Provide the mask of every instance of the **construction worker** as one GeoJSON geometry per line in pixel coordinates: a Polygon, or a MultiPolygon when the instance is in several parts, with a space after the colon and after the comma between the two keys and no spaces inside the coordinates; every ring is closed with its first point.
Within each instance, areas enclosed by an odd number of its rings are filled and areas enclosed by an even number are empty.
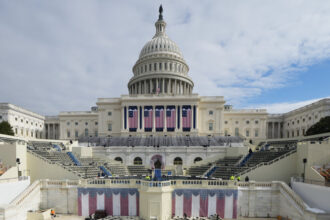
{"type": "Polygon", "coordinates": [[[235,180],[235,178],[236,177],[232,176],[231,175],[230,180],[235,180]]]}
{"type": "Polygon", "coordinates": [[[145,177],[146,180],[150,180],[150,176],[149,175],[145,177]]]}
{"type": "Polygon", "coordinates": [[[53,209],[51,209],[50,214],[52,219],[54,219],[56,217],[55,210],[53,209]]]}
{"type": "Polygon", "coordinates": [[[236,178],[238,182],[239,180],[240,182],[240,176],[239,176],[236,178]]]}

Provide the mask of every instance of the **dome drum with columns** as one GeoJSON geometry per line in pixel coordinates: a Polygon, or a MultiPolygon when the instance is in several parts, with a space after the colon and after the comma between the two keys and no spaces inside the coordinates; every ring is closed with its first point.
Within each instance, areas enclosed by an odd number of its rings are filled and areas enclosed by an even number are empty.
{"type": "Polygon", "coordinates": [[[134,75],[130,80],[128,84],[129,94],[133,95],[140,94],[154,94],[159,93],[164,94],[185,95],[192,94],[194,83],[188,75],[189,67],[186,63],[178,46],[165,34],[166,23],[163,19],[162,12],[160,12],[159,19],[155,24],[156,28],[156,33],[152,40],[146,43],[142,50],[141,50],[139,58],[133,68],[134,75]]]}

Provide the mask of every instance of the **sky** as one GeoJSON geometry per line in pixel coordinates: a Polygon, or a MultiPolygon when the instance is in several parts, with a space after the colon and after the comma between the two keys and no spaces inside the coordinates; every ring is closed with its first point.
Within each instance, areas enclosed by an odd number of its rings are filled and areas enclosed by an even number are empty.
{"type": "Polygon", "coordinates": [[[236,108],[265,108],[271,113],[283,113],[326,97],[330,97],[330,1],[320,0],[270,0],[206,1],[188,0],[177,1],[139,0],[124,1],[86,0],[31,0],[27,1],[9,0],[1,0],[0,5],[0,102],[8,102],[44,115],[56,115],[61,111],[85,111],[96,105],[97,98],[109,98],[128,93],[127,86],[129,79],[133,76],[132,69],[144,44],[151,40],[155,32],[154,24],[158,17],[158,7],[162,2],[164,10],[163,14],[167,25],[166,32],[171,39],[176,42],[190,68],[189,74],[195,83],[194,92],[204,96],[224,96],[227,104],[231,104],[236,108]]]}

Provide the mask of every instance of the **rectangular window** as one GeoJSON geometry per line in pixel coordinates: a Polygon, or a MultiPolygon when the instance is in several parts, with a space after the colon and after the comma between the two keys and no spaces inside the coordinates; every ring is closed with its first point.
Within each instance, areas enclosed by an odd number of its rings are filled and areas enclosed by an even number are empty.
{"type": "Polygon", "coordinates": [[[108,124],[108,131],[112,131],[112,124],[110,124],[112,123],[108,124]]]}
{"type": "Polygon", "coordinates": [[[95,137],[98,137],[98,132],[99,131],[95,130],[95,137]]]}
{"type": "Polygon", "coordinates": [[[213,115],[213,111],[211,109],[209,112],[209,115],[213,115]]]}
{"type": "Polygon", "coordinates": [[[67,131],[67,137],[70,138],[70,131],[67,131]]]}
{"type": "Polygon", "coordinates": [[[152,69],[152,64],[149,64],[149,71],[153,70],[152,69]]]}
{"type": "Polygon", "coordinates": [[[154,63],[154,71],[158,70],[157,69],[157,63],[154,63]]]}
{"type": "Polygon", "coordinates": [[[235,128],[235,136],[239,136],[239,128],[235,128]]]}
{"type": "Polygon", "coordinates": [[[255,137],[258,137],[259,135],[259,130],[257,129],[255,129],[255,137]]]}
{"type": "Polygon", "coordinates": [[[209,123],[209,131],[212,131],[213,129],[213,123],[209,123]]]}
{"type": "Polygon", "coordinates": [[[228,136],[228,130],[226,128],[225,132],[225,136],[228,136]]]}
{"type": "Polygon", "coordinates": [[[159,63],[159,70],[162,70],[162,63],[159,63]]]}
{"type": "Polygon", "coordinates": [[[165,63],[164,66],[165,66],[165,70],[167,70],[167,63],[165,63]]]}
{"type": "Polygon", "coordinates": [[[249,130],[246,130],[246,137],[249,137],[249,130]]]}
{"type": "Polygon", "coordinates": [[[112,114],[111,110],[109,113],[108,111],[108,116],[111,116],[112,114]]]}
{"type": "Polygon", "coordinates": [[[75,136],[77,139],[79,135],[78,132],[79,131],[75,131],[75,136]]]}

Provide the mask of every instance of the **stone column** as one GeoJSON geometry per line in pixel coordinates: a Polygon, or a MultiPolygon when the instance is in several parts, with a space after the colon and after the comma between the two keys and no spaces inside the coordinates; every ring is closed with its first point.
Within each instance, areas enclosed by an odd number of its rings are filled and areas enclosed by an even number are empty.
{"type": "Polygon", "coordinates": [[[141,130],[140,129],[140,107],[138,104],[137,108],[138,116],[138,122],[137,131],[141,130]]]}
{"type": "Polygon", "coordinates": [[[281,136],[281,124],[282,123],[278,122],[278,137],[280,140],[281,136]]]}
{"type": "Polygon", "coordinates": [[[177,80],[174,80],[174,89],[173,93],[175,94],[179,94],[177,92],[177,80]]]}
{"type": "Polygon", "coordinates": [[[142,123],[142,131],[144,131],[144,106],[142,106],[142,119],[141,117],[142,123]]]}
{"type": "Polygon", "coordinates": [[[153,107],[153,119],[152,123],[153,125],[152,130],[154,133],[156,129],[155,128],[155,114],[156,110],[155,109],[155,105],[151,106],[153,107]]]}
{"type": "Polygon", "coordinates": [[[167,110],[167,106],[164,106],[164,130],[162,131],[166,131],[167,126],[167,122],[166,118],[167,118],[166,114],[167,110]]]}
{"type": "MultiPolygon", "coordinates": [[[[56,139],[56,125],[54,122],[53,127],[53,139],[56,139]]],[[[71,134],[71,129],[70,132],[71,134]]],[[[71,136],[70,135],[70,137],[71,137],[71,136]]]]}
{"type": "Polygon", "coordinates": [[[151,93],[150,91],[151,95],[153,92],[153,79],[150,79],[150,89],[151,93]]]}
{"type": "MultiPolygon", "coordinates": [[[[122,106],[122,112],[121,110],[122,118],[122,131],[126,130],[125,129],[125,125],[124,122],[125,124],[124,120],[124,116],[125,112],[124,114],[125,110],[124,112],[124,106],[122,106]]],[[[108,132],[108,127],[106,129],[108,132]]]]}
{"type": "Polygon", "coordinates": [[[175,128],[175,132],[179,131],[178,130],[178,105],[175,105],[175,110],[176,114],[174,115],[176,115],[175,122],[175,126],[176,124],[175,128]]]}
{"type": "Polygon", "coordinates": [[[143,91],[144,89],[143,93],[146,94],[147,92],[147,81],[145,80],[143,80],[143,84],[144,86],[143,91]]]}
{"type": "Polygon", "coordinates": [[[157,91],[159,88],[159,80],[160,79],[156,78],[156,88],[155,92],[157,93],[157,91]]]}
{"type": "Polygon", "coordinates": [[[163,77],[162,79],[162,94],[166,93],[165,92],[165,81],[163,77]]]}
{"type": "Polygon", "coordinates": [[[180,107],[180,127],[179,131],[180,131],[184,130],[181,128],[183,128],[182,124],[183,126],[182,120],[182,116],[183,108],[181,104],[180,107]]]}
{"type": "Polygon", "coordinates": [[[194,109],[194,105],[191,105],[191,131],[195,130],[194,129],[193,125],[194,111],[193,111],[194,109]]]}
{"type": "Polygon", "coordinates": [[[274,138],[275,132],[274,133],[275,129],[275,122],[272,122],[272,138],[274,138]]]}

